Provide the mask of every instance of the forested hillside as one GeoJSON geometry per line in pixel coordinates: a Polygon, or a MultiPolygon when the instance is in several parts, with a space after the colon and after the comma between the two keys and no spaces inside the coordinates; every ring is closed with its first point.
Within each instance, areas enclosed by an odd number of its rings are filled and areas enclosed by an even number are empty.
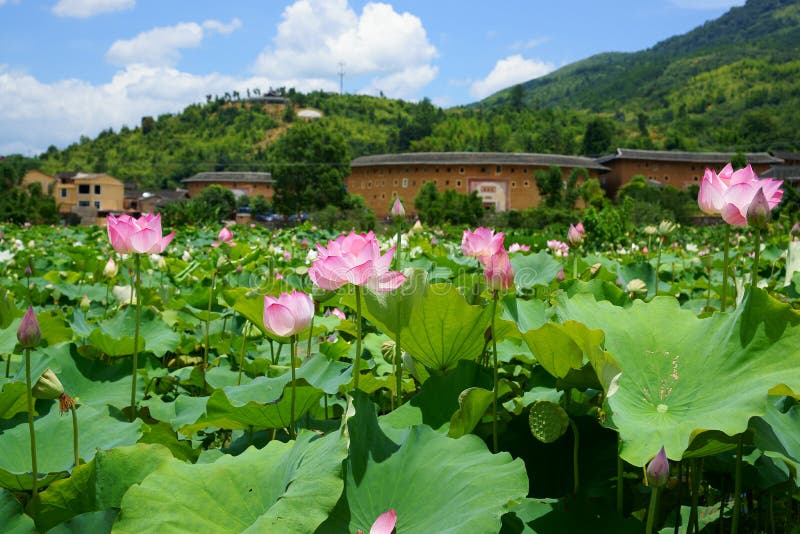
{"type": "Polygon", "coordinates": [[[797,149],[800,121],[800,4],[795,0],[749,0],[744,6],[731,9],[728,13],[683,35],[670,38],[647,50],[634,53],[603,53],[569,65],[549,75],[500,92],[477,104],[482,107],[501,107],[520,100],[526,106],[561,106],[605,114],[628,136],[641,136],[639,143],[673,148],[733,150],[797,149]]]}
{"type": "Polygon", "coordinates": [[[616,147],[729,151],[800,150],[800,4],[795,0],[752,0],[684,35],[673,37],[639,53],[604,53],[567,66],[547,76],[508,89],[474,105],[441,110],[426,99],[415,103],[378,97],[321,93],[302,94],[290,89],[284,93],[292,104],[268,104],[256,99],[241,99],[238,94],[208,97],[207,102],[192,104],[179,113],[143,118],[137,128],[107,129],[93,139],[84,137],[66,148],[51,147],[38,158],[8,158],[0,163],[0,174],[6,184],[17,182],[26,168],[38,167],[49,174],[64,171],[106,172],[125,181],[135,181],[145,187],[174,187],[183,178],[200,171],[227,170],[274,171],[275,163],[287,161],[274,141],[296,122],[298,109],[308,107],[320,110],[324,118],[314,121],[314,129],[343,138],[348,158],[380,153],[411,151],[507,151],[599,155],[616,147]]]}

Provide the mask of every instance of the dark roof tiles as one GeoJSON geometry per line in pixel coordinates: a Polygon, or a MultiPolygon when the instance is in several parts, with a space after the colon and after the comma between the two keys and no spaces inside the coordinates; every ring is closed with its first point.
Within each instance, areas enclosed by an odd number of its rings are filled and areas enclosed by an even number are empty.
{"type": "Polygon", "coordinates": [[[263,183],[271,183],[275,181],[268,172],[201,172],[181,181],[185,183],[192,182],[240,182],[263,183]]]}
{"type": "Polygon", "coordinates": [[[351,162],[351,167],[360,167],[386,165],[463,165],[474,164],[497,165],[521,165],[544,166],[557,165],[563,167],[581,167],[603,171],[610,170],[594,160],[586,157],[551,154],[480,152],[421,152],[417,153],[387,154],[358,157],[351,162]]]}
{"type": "MultiPolygon", "coordinates": [[[[666,161],[705,163],[726,163],[735,157],[736,153],[708,152],[668,151],[617,148],[615,153],[597,158],[598,162],[602,164],[621,159],[666,161]]],[[[748,162],[755,164],[767,164],[780,163],[784,161],[765,152],[744,153],[748,162]]]]}

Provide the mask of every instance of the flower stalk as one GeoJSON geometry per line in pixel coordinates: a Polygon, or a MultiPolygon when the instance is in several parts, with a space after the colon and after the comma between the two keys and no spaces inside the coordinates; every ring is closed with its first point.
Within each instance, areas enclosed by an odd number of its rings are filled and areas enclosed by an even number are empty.
{"type": "Polygon", "coordinates": [[[499,299],[499,290],[493,290],[491,321],[491,333],[493,361],[493,388],[492,411],[492,426],[493,448],[493,452],[497,453],[498,449],[497,409],[498,393],[498,366],[497,349],[495,327],[495,322],[497,307],[497,303],[499,299]]]}
{"type": "Polygon", "coordinates": [[[36,448],[36,440],[34,422],[34,405],[32,391],[30,360],[31,347],[25,348],[25,357],[26,379],[27,387],[26,389],[28,420],[30,439],[31,464],[32,474],[32,493],[34,500],[38,495],[38,470],[36,448]]]}
{"type": "Polygon", "coordinates": [[[361,286],[355,285],[356,311],[356,352],[353,370],[354,389],[358,391],[359,385],[360,370],[361,360],[362,328],[361,321],[362,316],[361,295],[361,286]]]}
{"type": "Polygon", "coordinates": [[[132,370],[131,393],[130,411],[129,418],[130,422],[134,421],[136,417],[136,390],[139,346],[139,337],[141,314],[141,282],[140,277],[141,263],[140,254],[135,254],[135,270],[134,287],[136,303],[135,306],[135,324],[134,347],[132,361],[132,370]]]}
{"type": "Polygon", "coordinates": [[[290,425],[289,434],[292,439],[296,438],[295,418],[296,396],[296,362],[297,340],[298,336],[296,334],[291,337],[290,361],[291,373],[291,391],[290,414],[290,425]]]}

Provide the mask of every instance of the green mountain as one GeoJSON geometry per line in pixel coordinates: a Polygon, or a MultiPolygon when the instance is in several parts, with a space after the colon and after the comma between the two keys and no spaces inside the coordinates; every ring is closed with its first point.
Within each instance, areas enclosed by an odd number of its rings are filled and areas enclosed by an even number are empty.
{"type": "Polygon", "coordinates": [[[729,151],[800,150],[800,3],[796,0],[752,0],[684,35],[673,37],[641,52],[600,54],[565,67],[549,75],[502,91],[473,105],[441,110],[426,99],[415,103],[384,98],[316,92],[305,94],[290,89],[285,93],[292,105],[239,98],[237,93],[208,97],[207,102],[193,104],[178,113],[142,118],[140,127],[104,130],[94,139],[85,137],[63,149],[52,147],[37,158],[12,157],[0,162],[0,190],[20,180],[25,169],[37,167],[50,174],[65,171],[104,172],[147,188],[174,187],[181,179],[201,171],[244,170],[275,171],[275,163],[284,160],[275,141],[297,122],[296,111],[307,106],[321,111],[324,118],[314,121],[315,127],[344,138],[348,159],[364,155],[413,151],[476,151],[529,152],[592,155],[609,152],[615,147],[729,151]]]}
{"type": "Polygon", "coordinates": [[[686,148],[723,149],[797,149],[800,115],[796,111],[800,102],[800,4],[795,0],[749,0],[744,6],[733,8],[724,15],[685,34],[667,39],[646,50],[633,53],[602,53],[566,66],[548,75],[499,92],[476,105],[494,108],[511,105],[516,99],[528,107],[557,106],[608,114],[629,134],[637,132],[657,144],[682,144],[686,148]]]}

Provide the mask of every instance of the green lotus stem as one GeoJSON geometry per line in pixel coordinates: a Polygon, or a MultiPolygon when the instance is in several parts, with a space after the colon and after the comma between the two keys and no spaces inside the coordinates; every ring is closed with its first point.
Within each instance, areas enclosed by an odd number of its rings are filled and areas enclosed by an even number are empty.
{"type": "Polygon", "coordinates": [[[674,534],[678,534],[682,521],[681,511],[682,501],[683,479],[683,462],[678,460],[678,478],[677,491],[676,504],[677,506],[675,523],[674,528],[674,534]]]}
{"type": "MultiPolygon", "coordinates": [[[[655,273],[655,296],[659,296],[659,274],[661,261],[662,249],[662,245],[664,240],[664,236],[659,236],[658,238],[657,257],[655,273]]],[[[673,275],[674,277],[674,270],[673,275]]]]}
{"type": "Polygon", "coordinates": [[[361,306],[361,287],[357,285],[355,286],[356,308],[356,355],[353,369],[354,389],[358,391],[360,374],[362,333],[361,322],[362,311],[361,306]]]}
{"type": "Polygon", "coordinates": [[[74,462],[76,467],[80,465],[79,448],[79,437],[78,422],[76,410],[76,406],[72,405],[70,408],[71,412],[73,427],[73,440],[74,462]]]}
{"type": "Polygon", "coordinates": [[[776,529],[775,528],[775,521],[773,501],[774,501],[774,494],[771,488],[769,491],[769,506],[768,513],[770,530],[770,534],[775,534],[776,529]]]}
{"type": "Polygon", "coordinates": [[[203,359],[202,372],[204,384],[206,384],[206,371],[208,364],[208,359],[210,340],[209,329],[210,331],[210,317],[214,292],[217,270],[215,269],[212,274],[211,284],[209,294],[206,319],[205,324],[205,334],[204,355],[203,359]]]}
{"type": "Polygon", "coordinates": [[[325,418],[327,421],[328,417],[328,399],[327,394],[324,394],[323,398],[324,402],[324,410],[325,418]]]}
{"type": "Polygon", "coordinates": [[[10,378],[10,368],[11,358],[11,354],[8,354],[6,358],[6,363],[5,376],[6,378],[10,378]]]}
{"type": "Polygon", "coordinates": [[[30,437],[31,463],[32,473],[32,498],[36,498],[38,494],[38,471],[36,451],[36,440],[34,424],[34,405],[32,393],[32,387],[30,367],[30,348],[25,348],[25,363],[27,388],[26,388],[28,420],[30,437]]]}
{"type": "Polygon", "coordinates": [[[274,344],[272,339],[269,340],[270,350],[270,356],[271,362],[273,365],[277,363],[276,362],[274,350],[274,344]]]}
{"type": "Polygon", "coordinates": [[[616,508],[618,515],[623,516],[623,511],[624,485],[623,487],[624,477],[624,466],[622,458],[619,454],[619,450],[621,445],[621,439],[618,434],[618,446],[617,467],[616,502],[616,508]]]}
{"type": "MultiPolygon", "coordinates": [[[[742,458],[743,452],[743,433],[738,436],[736,456],[734,480],[734,500],[732,516],[731,534],[737,534],[739,526],[741,509],[742,458]]],[[[758,237],[760,229],[757,234],[758,237]]]]}
{"type": "Polygon", "coordinates": [[[577,248],[576,251],[573,256],[573,279],[577,279],[579,278],[578,273],[578,259],[577,248]]]}
{"type": "Polygon", "coordinates": [[[691,508],[688,527],[687,528],[688,532],[699,532],[699,520],[698,516],[699,496],[699,491],[701,472],[698,467],[698,460],[695,458],[690,459],[691,487],[691,508]]]}
{"type": "Polygon", "coordinates": [[[237,385],[241,385],[241,381],[243,370],[243,366],[245,357],[247,336],[246,333],[247,321],[245,321],[242,331],[242,344],[240,353],[239,368],[238,372],[237,385]]]}
{"type": "Polygon", "coordinates": [[[758,279],[758,275],[760,256],[761,228],[756,228],[755,237],[755,242],[754,259],[752,273],[751,286],[752,290],[751,293],[754,292],[757,287],[758,279]]]}
{"type": "Polygon", "coordinates": [[[110,283],[106,283],[105,303],[105,316],[106,318],[108,314],[109,298],[110,283]]]}
{"type": "Polygon", "coordinates": [[[307,343],[307,357],[310,357],[312,348],[313,331],[314,323],[314,316],[312,316],[309,328],[309,333],[307,343]]]}
{"type": "Polygon", "coordinates": [[[571,417],[569,419],[569,423],[573,433],[574,442],[573,447],[573,493],[577,495],[579,488],[579,432],[576,424],[571,417]]]}
{"type": "Polygon", "coordinates": [[[651,493],[647,517],[646,530],[646,534],[653,534],[655,525],[658,503],[658,499],[660,488],[653,487],[651,493]]]}
{"type": "Polygon", "coordinates": [[[498,366],[497,351],[495,329],[495,319],[499,294],[498,290],[494,290],[493,293],[491,319],[491,330],[493,365],[493,389],[492,412],[492,426],[493,452],[498,452],[497,410],[498,390],[498,366]]]}
{"type": "Polygon", "coordinates": [[[395,360],[394,364],[396,379],[396,401],[398,408],[402,403],[402,352],[400,342],[400,333],[398,332],[396,336],[395,351],[395,360]]]}
{"type": "Polygon", "coordinates": [[[295,363],[297,344],[297,336],[296,334],[291,337],[291,348],[290,355],[291,365],[290,363],[291,371],[291,392],[290,415],[290,437],[295,438],[296,436],[295,421],[295,414],[296,392],[295,393],[296,377],[295,363]]]}
{"type": "Polygon", "coordinates": [[[133,422],[136,417],[136,387],[138,362],[140,318],[141,314],[140,271],[140,254],[135,254],[135,273],[134,286],[136,302],[135,311],[135,324],[134,347],[132,363],[131,401],[130,406],[130,421],[133,422]]]}
{"type": "Polygon", "coordinates": [[[721,302],[721,311],[726,311],[727,301],[727,289],[729,261],[730,239],[730,225],[726,224],[725,227],[724,250],[723,265],[723,272],[721,302]]]}

